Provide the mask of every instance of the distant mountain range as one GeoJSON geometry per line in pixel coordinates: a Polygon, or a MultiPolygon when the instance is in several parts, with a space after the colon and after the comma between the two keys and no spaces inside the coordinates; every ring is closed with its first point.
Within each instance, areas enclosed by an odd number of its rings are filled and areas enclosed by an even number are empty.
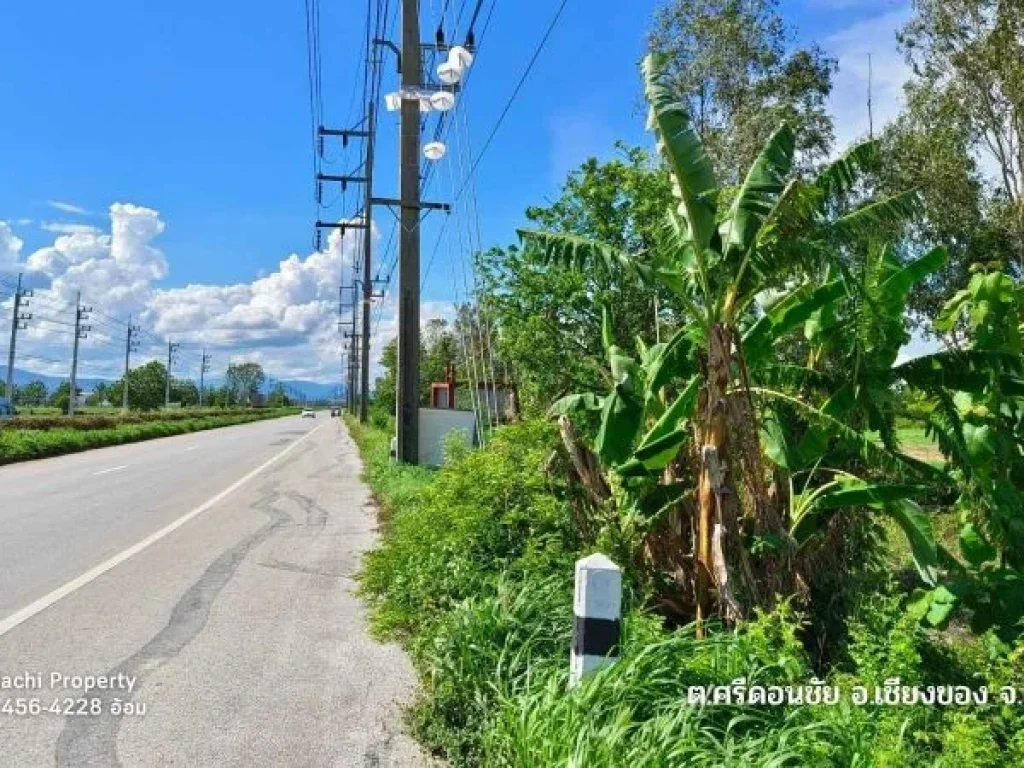
{"type": "MultiPolygon", "coordinates": [[[[328,400],[338,397],[338,385],[299,380],[279,380],[275,378],[273,384],[281,383],[288,392],[310,400],[328,400]]],[[[43,381],[49,392],[67,380],[68,376],[54,376],[37,373],[15,367],[14,372],[14,378],[15,386],[23,386],[34,381],[43,381]]],[[[78,380],[80,389],[84,391],[92,390],[98,383],[114,381],[113,379],[107,379],[80,377],[78,380]]],[[[218,386],[222,385],[222,380],[210,378],[207,382],[207,386],[218,386]]],[[[6,377],[6,366],[0,363],[0,377],[6,377]]],[[[341,398],[345,395],[345,386],[341,383],[341,398]]]]}

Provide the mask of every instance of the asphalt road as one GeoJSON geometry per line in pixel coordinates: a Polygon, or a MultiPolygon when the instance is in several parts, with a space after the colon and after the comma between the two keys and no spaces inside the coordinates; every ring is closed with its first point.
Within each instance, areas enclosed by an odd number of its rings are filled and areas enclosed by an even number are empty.
{"type": "Polygon", "coordinates": [[[292,417],[94,451],[0,468],[0,761],[12,766],[419,766],[425,761],[401,728],[401,709],[413,696],[414,676],[400,649],[370,640],[353,579],[362,553],[373,544],[375,517],[354,445],[341,426],[321,412],[315,420],[292,417]]]}

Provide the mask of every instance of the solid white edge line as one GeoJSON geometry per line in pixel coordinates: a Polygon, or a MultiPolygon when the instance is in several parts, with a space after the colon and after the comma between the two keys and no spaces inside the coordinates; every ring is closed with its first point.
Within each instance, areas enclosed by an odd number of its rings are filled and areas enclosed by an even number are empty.
{"type": "Polygon", "coordinates": [[[92,476],[98,476],[103,475],[117,471],[127,468],[127,465],[121,465],[106,469],[96,472],[92,473],[92,476]]]}
{"type": "Polygon", "coordinates": [[[215,505],[266,469],[320,429],[324,425],[319,425],[289,445],[270,459],[204,503],[139,542],[12,614],[0,621],[0,637],[65,597],[73,593],[168,535],[215,505]]]}

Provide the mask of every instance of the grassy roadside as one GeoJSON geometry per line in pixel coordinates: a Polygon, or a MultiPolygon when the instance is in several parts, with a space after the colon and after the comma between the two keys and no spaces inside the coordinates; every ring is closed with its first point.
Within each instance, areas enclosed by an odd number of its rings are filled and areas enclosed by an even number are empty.
{"type": "Polygon", "coordinates": [[[364,479],[371,489],[377,502],[379,522],[386,527],[395,510],[405,508],[415,503],[422,490],[427,487],[436,473],[428,468],[402,465],[392,462],[390,458],[390,432],[362,424],[356,419],[345,413],[343,419],[351,435],[359,448],[364,465],[364,479]]]}
{"type": "Polygon", "coordinates": [[[74,427],[62,426],[60,421],[46,428],[23,428],[15,422],[0,429],[0,464],[6,464],[164,437],[247,423],[297,414],[299,409],[284,408],[222,414],[209,413],[182,418],[178,417],[169,420],[131,419],[114,423],[110,426],[74,427]]]}
{"type": "Polygon", "coordinates": [[[953,644],[923,632],[881,572],[849,616],[848,640],[826,667],[815,667],[803,639],[804,620],[792,605],[750,619],[740,628],[696,640],[690,627],[667,628],[646,601],[644,569],[626,555],[611,525],[591,540],[581,538],[572,494],[548,460],[558,440],[549,424],[525,424],[501,428],[484,449],[460,452],[439,472],[391,464],[388,432],[348,423],[366,464],[365,477],[383,508],[383,538],[367,557],[360,581],[376,635],[403,643],[419,672],[422,694],[409,713],[410,728],[423,745],[455,766],[535,767],[551,765],[602,766],[858,766],[871,767],[992,766],[1024,764],[1024,707],[852,706],[848,696],[852,685],[879,685],[896,676],[906,685],[1024,686],[1024,647],[1006,659],[991,659],[981,644],[967,640],[953,644]],[[574,559],[596,550],[607,552],[624,568],[623,638],[620,661],[571,690],[566,687],[572,618],[571,596],[574,559]],[[805,690],[815,677],[848,693],[838,706],[754,706],[741,704],[701,707],[686,704],[691,686],[728,685],[743,677],[743,686],[792,686],[805,690]]]}

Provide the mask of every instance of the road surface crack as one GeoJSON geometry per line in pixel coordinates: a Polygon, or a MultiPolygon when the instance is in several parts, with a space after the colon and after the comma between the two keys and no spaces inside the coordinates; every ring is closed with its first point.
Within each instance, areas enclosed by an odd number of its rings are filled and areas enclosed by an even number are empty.
{"type": "Polygon", "coordinates": [[[131,701],[143,686],[147,677],[178,655],[205,628],[213,604],[219,594],[230,581],[249,552],[282,528],[295,523],[291,516],[276,506],[282,495],[265,486],[261,491],[261,498],[251,507],[266,513],[270,519],[266,524],[223,553],[209,565],[200,578],[183,594],[174,607],[167,625],[136,653],[116,666],[108,675],[122,674],[138,678],[132,694],[126,696],[123,691],[91,690],[88,695],[103,700],[102,715],[86,717],[68,717],[56,745],[55,760],[57,767],[90,765],[119,766],[116,742],[122,716],[110,715],[110,703],[115,697],[124,702],[131,701]]]}

